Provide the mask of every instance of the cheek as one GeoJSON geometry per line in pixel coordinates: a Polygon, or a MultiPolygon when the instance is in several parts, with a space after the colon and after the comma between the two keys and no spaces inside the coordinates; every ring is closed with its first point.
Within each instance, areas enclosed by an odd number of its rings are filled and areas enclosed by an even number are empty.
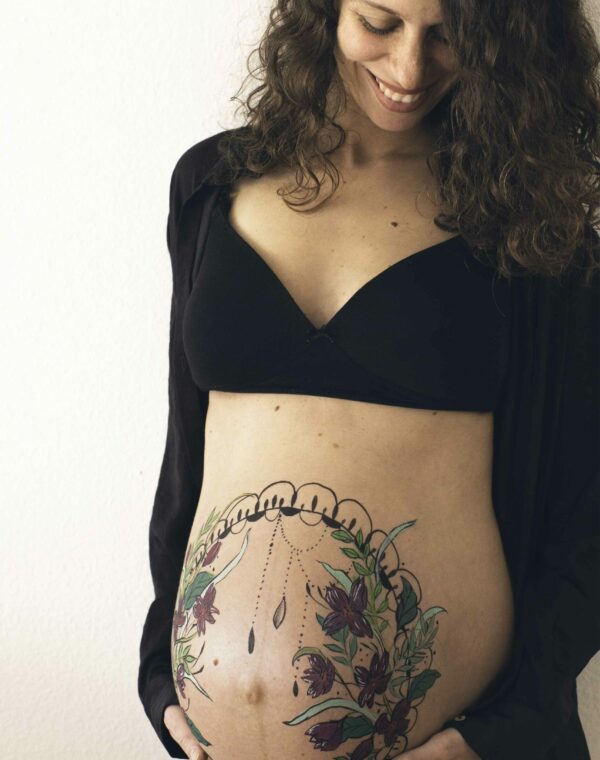
{"type": "Polygon", "coordinates": [[[341,54],[342,60],[350,62],[359,61],[367,61],[377,57],[379,54],[379,41],[367,35],[364,31],[362,32],[355,21],[347,18],[341,19],[337,29],[337,44],[341,54]]]}

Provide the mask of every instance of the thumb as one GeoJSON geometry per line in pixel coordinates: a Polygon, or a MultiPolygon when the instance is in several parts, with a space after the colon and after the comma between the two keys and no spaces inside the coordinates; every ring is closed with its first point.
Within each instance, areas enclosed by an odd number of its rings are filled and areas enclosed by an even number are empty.
{"type": "Polygon", "coordinates": [[[163,721],[173,739],[179,744],[186,754],[192,760],[207,760],[207,756],[203,749],[194,736],[187,722],[183,709],[178,705],[169,705],[165,710],[163,716],[163,721]]]}

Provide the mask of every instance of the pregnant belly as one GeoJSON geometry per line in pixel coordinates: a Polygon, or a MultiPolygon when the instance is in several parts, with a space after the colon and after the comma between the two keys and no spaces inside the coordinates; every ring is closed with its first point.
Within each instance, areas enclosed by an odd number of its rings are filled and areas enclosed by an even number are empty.
{"type": "Polygon", "coordinates": [[[191,728],[213,760],[240,757],[272,759],[310,757],[343,758],[350,760],[392,758],[428,739],[447,720],[473,703],[502,669],[510,652],[513,618],[511,589],[501,544],[491,510],[465,509],[474,519],[450,522],[447,511],[411,511],[411,504],[368,506],[348,496],[339,498],[323,483],[276,481],[257,492],[244,493],[216,507],[200,503],[184,561],[173,622],[172,661],[178,696],[191,728]]]}

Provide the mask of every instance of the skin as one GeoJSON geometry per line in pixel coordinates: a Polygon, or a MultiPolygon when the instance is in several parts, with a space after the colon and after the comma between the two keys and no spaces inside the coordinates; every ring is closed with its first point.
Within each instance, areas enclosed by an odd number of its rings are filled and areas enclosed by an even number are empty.
{"type": "MultiPolygon", "coordinates": [[[[340,0],[340,12],[334,53],[348,97],[346,111],[335,118],[348,132],[348,138],[335,157],[340,168],[351,174],[353,169],[372,168],[411,157],[427,155],[433,138],[426,125],[425,117],[456,82],[456,69],[454,56],[445,39],[440,5],[436,0],[380,0],[390,11],[375,7],[369,0],[340,0]],[[378,101],[367,70],[401,90],[415,90],[434,85],[422,106],[410,113],[391,112],[378,101]],[[365,23],[381,30],[390,30],[389,34],[378,34],[365,28],[365,23]]],[[[447,729],[436,734],[423,744],[402,755],[407,760],[481,760],[455,729],[447,729]]],[[[164,723],[171,734],[191,759],[210,760],[188,727],[183,709],[178,705],[169,705],[164,712],[164,723]]]]}
{"type": "Polygon", "coordinates": [[[425,118],[457,81],[455,56],[445,39],[440,6],[437,0],[379,0],[381,4],[396,12],[391,14],[372,6],[370,0],[341,0],[335,55],[348,97],[346,112],[336,118],[349,133],[348,140],[340,150],[338,160],[344,168],[349,169],[425,154],[429,150],[433,138],[426,126],[425,118]],[[400,90],[416,90],[434,85],[422,105],[414,111],[406,113],[388,111],[377,99],[367,70],[400,90]],[[380,35],[365,29],[365,23],[382,30],[390,30],[390,34],[380,35]]]}
{"type": "MultiPolygon", "coordinates": [[[[402,539],[417,521],[407,520],[387,532],[375,527],[367,510],[356,500],[331,501],[332,492],[324,485],[311,482],[297,489],[288,481],[279,481],[263,488],[260,494],[240,493],[224,509],[214,508],[188,545],[178,595],[178,612],[175,619],[177,683],[186,699],[192,699],[194,689],[210,700],[215,680],[205,681],[205,669],[213,655],[203,657],[207,627],[218,627],[227,611],[220,600],[230,606],[234,595],[220,585],[228,576],[247,572],[247,563],[264,561],[255,614],[249,624],[248,653],[254,654],[256,611],[265,603],[274,609],[274,601],[284,595],[272,617],[272,625],[277,630],[298,603],[298,595],[291,591],[291,574],[307,580],[302,627],[292,662],[303,662],[289,676],[310,683],[309,696],[345,700],[346,716],[325,714],[315,719],[303,700],[282,723],[293,726],[307,722],[307,733],[318,745],[331,725],[338,725],[341,717],[356,725],[364,720],[361,707],[375,724],[375,734],[362,726],[359,736],[380,754],[387,731],[395,732],[394,744],[403,741],[401,734],[414,721],[426,693],[441,676],[433,653],[438,624],[437,615],[449,612],[437,604],[427,610],[420,608],[420,581],[400,558],[402,539]],[[272,574],[271,547],[286,543],[290,555],[286,571],[279,579],[272,574]],[[189,652],[190,634],[196,626],[203,643],[196,660],[189,652]],[[319,636],[309,622],[315,610],[321,615],[319,636]],[[325,577],[315,581],[315,563],[324,567],[325,577]],[[194,596],[193,615],[181,614],[189,601],[194,596]],[[410,662],[413,666],[408,675],[402,668],[410,662]],[[274,596],[267,593],[280,583],[274,596]],[[411,701],[406,708],[403,694],[411,701]],[[319,560],[325,555],[331,564],[319,560]]],[[[165,721],[191,756],[207,757],[190,732],[195,729],[197,738],[207,731],[205,742],[213,739],[209,718],[206,727],[194,725],[187,712],[185,732],[176,708],[167,708],[165,721]]],[[[438,735],[431,745],[441,758],[464,758],[458,732],[451,730],[438,735]]],[[[259,623],[256,640],[260,650],[272,629],[259,623]]],[[[401,751],[386,740],[390,753],[401,751]]]]}

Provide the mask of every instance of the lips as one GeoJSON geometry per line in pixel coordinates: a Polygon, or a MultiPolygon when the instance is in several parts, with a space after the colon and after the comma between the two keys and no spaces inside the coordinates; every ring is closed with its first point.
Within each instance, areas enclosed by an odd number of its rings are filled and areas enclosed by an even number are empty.
{"type": "Polygon", "coordinates": [[[380,78],[375,75],[368,69],[366,69],[373,79],[378,80],[383,85],[392,91],[401,95],[418,95],[423,93],[427,91],[430,87],[407,91],[397,87],[380,78]]]}

